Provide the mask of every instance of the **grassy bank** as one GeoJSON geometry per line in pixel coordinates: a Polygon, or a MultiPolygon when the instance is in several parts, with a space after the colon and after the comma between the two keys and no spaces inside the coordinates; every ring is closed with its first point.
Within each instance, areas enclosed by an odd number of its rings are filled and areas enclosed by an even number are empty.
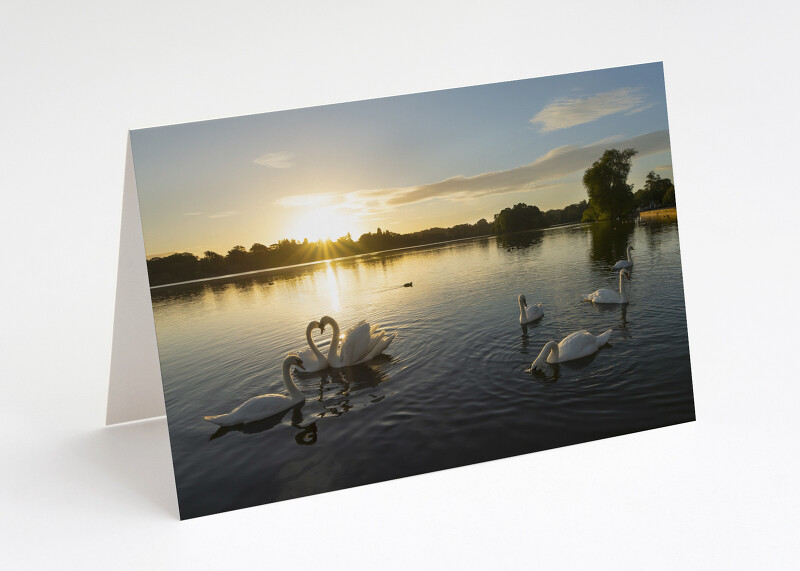
{"type": "Polygon", "coordinates": [[[677,212],[675,206],[670,208],[665,208],[641,212],[639,215],[641,220],[677,220],[677,212]]]}

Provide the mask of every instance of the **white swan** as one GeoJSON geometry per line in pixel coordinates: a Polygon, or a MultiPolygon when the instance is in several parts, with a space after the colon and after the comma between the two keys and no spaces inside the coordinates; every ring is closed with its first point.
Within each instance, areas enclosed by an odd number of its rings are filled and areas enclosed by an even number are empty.
{"type": "Polygon", "coordinates": [[[543,348],[526,373],[544,369],[544,363],[558,363],[581,358],[592,354],[609,341],[612,333],[612,328],[599,335],[595,336],[585,330],[575,332],[567,336],[559,343],[550,340],[543,348]]]}
{"type": "Polygon", "coordinates": [[[531,322],[540,319],[543,315],[542,302],[535,305],[528,306],[524,295],[519,295],[518,300],[520,308],[520,323],[523,324],[531,322]]]}
{"type": "Polygon", "coordinates": [[[629,245],[626,250],[627,255],[627,259],[618,261],[612,268],[614,270],[618,270],[632,267],[633,263],[631,255],[631,251],[636,249],[629,245]]]}
{"type": "Polygon", "coordinates": [[[628,298],[623,286],[623,276],[629,280],[630,280],[630,274],[628,270],[624,269],[619,271],[619,292],[607,289],[599,289],[592,293],[585,295],[583,301],[590,301],[597,304],[624,304],[628,303],[628,298]]]}
{"type": "Polygon", "coordinates": [[[289,395],[267,394],[254,397],[244,402],[229,413],[204,417],[205,421],[222,426],[233,426],[264,419],[287,410],[295,405],[305,401],[305,396],[294,383],[290,374],[290,367],[294,365],[304,369],[302,360],[296,355],[289,355],[284,359],[282,368],[284,385],[289,395]]]}
{"type": "Polygon", "coordinates": [[[396,332],[388,335],[384,330],[379,330],[377,325],[370,326],[365,320],[348,329],[344,335],[340,335],[339,324],[331,317],[325,316],[320,319],[322,332],[328,323],[333,327],[333,335],[327,357],[329,365],[334,368],[353,365],[365,362],[372,359],[384,351],[396,336],[396,332]]]}
{"type": "Polygon", "coordinates": [[[329,364],[327,359],[318,348],[312,339],[311,332],[318,327],[322,333],[322,327],[318,321],[312,321],[307,325],[306,336],[307,342],[310,348],[296,353],[303,363],[305,372],[315,372],[328,368],[329,364]]]}

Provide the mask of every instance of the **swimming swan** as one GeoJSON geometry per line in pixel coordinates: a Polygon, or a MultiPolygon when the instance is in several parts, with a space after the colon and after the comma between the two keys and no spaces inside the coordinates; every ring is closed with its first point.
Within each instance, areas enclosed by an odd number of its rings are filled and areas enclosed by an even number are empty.
{"type": "Polygon", "coordinates": [[[284,411],[300,403],[305,401],[305,396],[294,383],[290,374],[290,367],[293,365],[304,369],[302,360],[296,355],[289,355],[284,359],[282,368],[284,384],[289,395],[267,394],[254,397],[244,402],[229,413],[204,417],[205,421],[222,426],[233,426],[264,419],[284,411]]]}
{"type": "Polygon", "coordinates": [[[636,249],[629,245],[626,250],[627,255],[627,259],[618,261],[611,269],[615,270],[623,269],[632,267],[633,263],[631,255],[631,251],[636,249]]]}
{"type": "Polygon", "coordinates": [[[318,327],[322,333],[322,327],[318,321],[313,321],[308,324],[306,331],[306,338],[310,348],[297,353],[304,365],[305,372],[315,372],[328,368],[329,364],[327,359],[318,348],[312,339],[311,332],[318,327]]]}
{"type": "Polygon", "coordinates": [[[575,332],[567,336],[559,343],[552,341],[547,342],[537,357],[533,362],[530,369],[525,371],[531,373],[537,370],[543,370],[545,362],[550,363],[557,363],[582,358],[594,353],[609,341],[612,333],[612,328],[599,335],[595,336],[585,330],[575,332]]]}
{"type": "Polygon", "coordinates": [[[327,357],[329,365],[334,368],[353,365],[365,362],[372,359],[384,351],[396,336],[396,332],[388,335],[384,330],[379,330],[377,325],[371,326],[364,320],[347,330],[345,334],[340,336],[339,324],[331,317],[325,316],[319,320],[323,331],[328,323],[333,327],[333,335],[327,357]]]}
{"type": "Polygon", "coordinates": [[[520,323],[523,324],[531,322],[540,319],[543,315],[542,302],[535,305],[528,306],[524,295],[519,295],[518,300],[520,308],[520,323]]]}
{"type": "Polygon", "coordinates": [[[630,274],[628,270],[624,269],[619,271],[619,292],[607,289],[599,289],[592,293],[584,296],[583,301],[590,301],[596,304],[625,304],[629,301],[623,287],[623,276],[629,280],[630,280],[630,274]]]}

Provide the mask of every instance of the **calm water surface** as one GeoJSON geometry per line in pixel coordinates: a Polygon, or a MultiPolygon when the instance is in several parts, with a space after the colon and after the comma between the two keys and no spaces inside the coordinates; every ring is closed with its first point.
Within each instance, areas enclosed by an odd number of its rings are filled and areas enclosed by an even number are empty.
{"type": "MultiPolygon", "coordinates": [[[[152,295],[180,509],[186,518],[458,466],[695,420],[677,225],[618,223],[564,227],[501,238],[483,238],[418,249],[384,253],[209,282],[152,289],[152,295]],[[370,363],[339,370],[293,376],[308,400],[284,415],[235,429],[220,429],[204,421],[202,416],[227,412],[254,395],[282,392],[281,362],[287,353],[305,348],[305,325],[327,314],[336,318],[343,330],[362,319],[399,333],[385,354],[370,363]],[[613,327],[611,343],[590,357],[549,367],[544,374],[525,373],[545,343],[584,328],[595,334],[613,327]],[[610,270],[629,244],[635,247],[628,306],[597,307],[579,300],[599,287],[618,289],[618,275],[610,270]],[[522,292],[530,303],[544,302],[545,317],[525,328],[519,325],[517,297],[522,292]]],[[[314,338],[321,347],[330,342],[330,329],[314,338]]]]}

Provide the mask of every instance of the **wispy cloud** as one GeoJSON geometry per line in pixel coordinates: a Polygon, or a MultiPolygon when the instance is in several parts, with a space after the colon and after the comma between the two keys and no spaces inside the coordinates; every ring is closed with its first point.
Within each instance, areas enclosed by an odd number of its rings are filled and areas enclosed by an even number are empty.
{"type": "Polygon", "coordinates": [[[253,162],[260,165],[267,167],[281,169],[290,168],[296,165],[292,160],[295,156],[293,154],[284,152],[274,152],[272,153],[267,153],[255,159],[253,162]]]}
{"type": "MultiPolygon", "coordinates": [[[[488,172],[468,177],[459,175],[438,182],[412,187],[360,190],[346,194],[343,206],[362,212],[374,213],[390,211],[396,207],[433,199],[466,200],[495,195],[539,190],[559,185],[558,181],[572,174],[583,171],[602,155],[605,149],[610,147],[609,138],[585,146],[569,145],[553,149],[531,163],[507,170],[488,172]]],[[[669,150],[669,135],[666,129],[623,140],[613,137],[615,148],[636,148],[639,157],[669,150]]]]}
{"type": "Polygon", "coordinates": [[[665,164],[661,165],[655,166],[653,170],[660,172],[664,171],[668,171],[672,170],[672,164],[665,164]]]}
{"type": "Polygon", "coordinates": [[[530,121],[534,125],[540,125],[540,132],[549,132],[591,122],[609,115],[622,112],[629,114],[638,112],[648,107],[641,92],[640,88],[630,87],[625,87],[581,99],[560,98],[554,101],[536,114],[530,121]]]}
{"type": "Polygon", "coordinates": [[[201,214],[200,212],[185,212],[187,213],[182,213],[183,216],[197,216],[201,214]]]}
{"type": "Polygon", "coordinates": [[[222,211],[224,212],[220,212],[209,215],[208,218],[211,219],[224,218],[232,216],[238,213],[236,212],[238,211],[222,211]]]}

